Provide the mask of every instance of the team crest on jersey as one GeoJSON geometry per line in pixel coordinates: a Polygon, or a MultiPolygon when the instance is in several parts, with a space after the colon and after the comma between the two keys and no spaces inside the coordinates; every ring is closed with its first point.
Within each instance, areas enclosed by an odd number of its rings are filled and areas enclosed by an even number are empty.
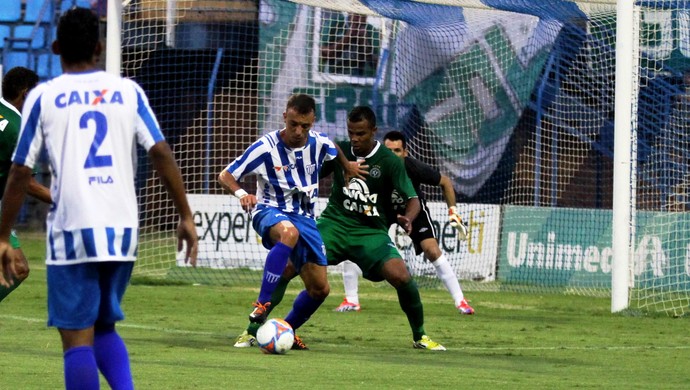
{"type": "MultiPolygon", "coordinates": [[[[278,172],[282,171],[287,172],[297,168],[297,164],[287,164],[289,165],[279,166],[274,166],[274,171],[278,172]]],[[[305,172],[310,175],[312,175],[316,170],[316,164],[310,164],[305,166],[305,172]]]]}
{"type": "Polygon", "coordinates": [[[381,171],[379,167],[378,166],[374,166],[369,172],[369,175],[373,178],[379,178],[381,175],[381,171]]]}

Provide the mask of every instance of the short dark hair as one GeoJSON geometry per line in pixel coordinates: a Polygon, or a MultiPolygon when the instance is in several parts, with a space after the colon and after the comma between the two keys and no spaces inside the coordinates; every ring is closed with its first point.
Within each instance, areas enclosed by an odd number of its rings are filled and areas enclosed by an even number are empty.
{"type": "Polygon", "coordinates": [[[395,141],[402,141],[402,148],[405,149],[407,148],[405,136],[399,131],[395,130],[392,130],[385,134],[383,139],[385,143],[386,140],[395,141]]]}
{"type": "Polygon", "coordinates": [[[365,119],[372,127],[376,127],[376,115],[370,107],[366,106],[356,106],[349,112],[348,117],[348,121],[353,122],[359,122],[365,119]]]}
{"type": "Polygon", "coordinates": [[[61,16],[58,22],[57,33],[57,40],[62,59],[69,64],[73,64],[92,60],[99,38],[99,19],[91,9],[77,7],[68,10],[61,16]]]}
{"type": "Polygon", "coordinates": [[[39,81],[38,75],[30,69],[23,67],[14,67],[6,73],[2,81],[2,94],[3,98],[9,101],[18,98],[23,91],[33,89],[39,81]]]}
{"type": "Polygon", "coordinates": [[[303,115],[316,112],[316,106],[315,99],[309,95],[305,94],[292,94],[288,100],[286,106],[286,110],[290,109],[294,109],[298,113],[303,115]]]}

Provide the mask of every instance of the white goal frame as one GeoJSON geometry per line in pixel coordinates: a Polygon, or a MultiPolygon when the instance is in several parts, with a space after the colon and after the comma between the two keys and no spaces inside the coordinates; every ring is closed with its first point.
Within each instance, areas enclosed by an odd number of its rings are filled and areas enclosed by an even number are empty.
{"type": "MultiPolygon", "coordinates": [[[[616,0],[617,11],[615,107],[614,179],[613,214],[613,267],[612,271],[611,312],[617,312],[627,309],[630,303],[630,291],[634,282],[632,273],[634,221],[635,213],[635,182],[633,165],[635,158],[633,148],[636,104],[633,100],[637,87],[637,49],[638,43],[634,28],[635,18],[635,8],[633,2],[626,0],[616,0]]],[[[121,74],[121,44],[122,4],[121,0],[108,0],[106,63],[106,71],[115,74],[121,74]]],[[[421,2],[451,5],[466,5],[476,3],[476,8],[486,8],[481,3],[469,0],[461,1],[449,1],[438,0],[421,2]]],[[[583,1],[584,2],[613,4],[613,0],[583,1]]],[[[317,7],[319,2],[310,2],[317,7]]],[[[309,0],[299,2],[309,4],[309,0]]]]}

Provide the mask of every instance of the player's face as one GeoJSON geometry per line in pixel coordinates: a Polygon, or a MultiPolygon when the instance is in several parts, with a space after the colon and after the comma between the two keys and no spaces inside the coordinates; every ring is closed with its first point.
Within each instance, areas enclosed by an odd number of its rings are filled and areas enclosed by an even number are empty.
{"type": "Polygon", "coordinates": [[[385,140],[384,143],[385,146],[400,158],[405,158],[407,155],[407,150],[403,148],[403,144],[402,140],[392,141],[394,140],[385,140]]]}
{"type": "Polygon", "coordinates": [[[315,121],[315,115],[313,111],[308,114],[300,114],[292,108],[283,113],[285,124],[285,130],[281,132],[281,137],[288,147],[295,148],[304,146],[308,138],[308,134],[315,121]]]}
{"type": "Polygon", "coordinates": [[[377,129],[376,127],[371,125],[366,119],[358,122],[353,122],[348,120],[347,124],[348,128],[348,134],[354,153],[358,156],[363,157],[369,154],[375,145],[375,140],[374,135],[377,129]]]}

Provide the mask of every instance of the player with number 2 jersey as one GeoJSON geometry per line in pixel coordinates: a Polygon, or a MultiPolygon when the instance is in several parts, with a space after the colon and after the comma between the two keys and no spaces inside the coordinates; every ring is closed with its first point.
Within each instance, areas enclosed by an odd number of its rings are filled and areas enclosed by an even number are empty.
{"type": "Polygon", "coordinates": [[[65,389],[100,389],[100,372],[113,389],[134,389],[127,347],[116,329],[116,323],[124,318],[121,302],[128,286],[137,252],[138,238],[138,210],[134,184],[136,144],[145,149],[159,178],[170,196],[180,218],[177,226],[178,250],[186,243],[185,261],[195,265],[198,241],[192,213],[186,198],[182,177],[169,145],[165,141],[143,90],[132,81],[99,70],[97,66],[103,47],[99,39],[99,19],[90,9],[76,7],[67,11],[59,18],[53,52],[59,55],[64,74],[33,89],[27,97],[22,114],[22,126],[9,175],[0,218],[0,286],[9,287],[16,272],[17,255],[9,244],[9,232],[24,198],[33,165],[45,149],[50,164],[52,205],[47,220],[46,262],[48,325],[57,328],[61,338],[65,389]]]}
{"type": "Polygon", "coordinates": [[[93,261],[134,261],[137,245],[138,211],[134,186],[135,158],[135,141],[147,150],[164,138],[143,91],[135,82],[100,71],[83,73],[68,73],[37,86],[29,95],[24,109],[23,130],[13,159],[15,163],[33,167],[44,145],[51,161],[51,194],[54,204],[47,218],[49,237],[47,263],[52,264],[71,264],[93,261]]]}

